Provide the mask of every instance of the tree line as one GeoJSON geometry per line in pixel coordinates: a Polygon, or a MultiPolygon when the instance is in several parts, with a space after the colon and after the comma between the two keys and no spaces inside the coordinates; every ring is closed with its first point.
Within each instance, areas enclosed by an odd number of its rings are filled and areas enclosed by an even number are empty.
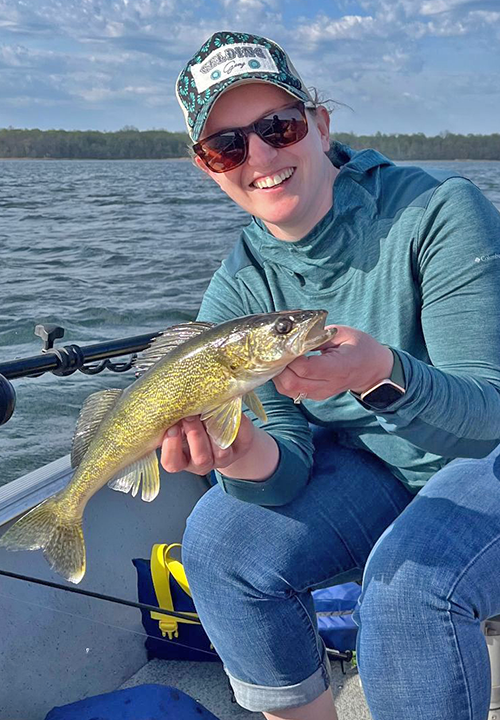
{"type": "MultiPolygon", "coordinates": [[[[161,130],[140,131],[133,127],[126,127],[116,132],[23,129],[8,128],[0,129],[0,158],[92,159],[162,159],[187,157],[189,140],[186,133],[161,130]]],[[[357,135],[350,133],[339,133],[331,136],[355,149],[374,148],[393,160],[500,160],[500,133],[485,135],[470,134],[466,135],[443,132],[436,136],[429,137],[422,133],[410,134],[391,134],[357,135]]]]}
{"type": "Polygon", "coordinates": [[[500,133],[487,135],[473,134],[464,135],[445,132],[429,137],[422,133],[410,134],[383,134],[379,133],[369,136],[360,136],[349,133],[340,133],[335,135],[335,139],[356,149],[374,148],[393,160],[500,160],[500,133]]]}
{"type": "Polygon", "coordinates": [[[91,159],[154,159],[177,158],[187,156],[188,135],[184,133],[174,133],[161,130],[141,131],[135,129],[125,129],[117,132],[79,131],[26,129],[0,128],[0,158],[91,159]]]}

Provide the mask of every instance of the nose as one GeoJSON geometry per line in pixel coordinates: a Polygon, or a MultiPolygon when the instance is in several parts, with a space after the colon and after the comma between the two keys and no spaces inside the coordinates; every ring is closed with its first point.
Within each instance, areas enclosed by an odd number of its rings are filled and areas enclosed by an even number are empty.
{"type": "Polygon", "coordinates": [[[248,152],[247,163],[251,166],[265,166],[271,163],[276,157],[277,153],[277,149],[264,142],[257,134],[252,132],[248,136],[248,152]]]}

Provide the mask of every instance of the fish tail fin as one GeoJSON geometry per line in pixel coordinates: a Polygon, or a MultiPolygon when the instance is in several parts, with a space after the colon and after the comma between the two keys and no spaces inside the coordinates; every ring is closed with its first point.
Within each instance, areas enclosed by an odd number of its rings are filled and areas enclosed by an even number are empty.
{"type": "Polygon", "coordinates": [[[19,519],[0,539],[0,545],[10,550],[31,550],[42,549],[44,556],[52,568],[59,574],[70,582],[79,583],[84,576],[86,567],[85,546],[82,527],[82,518],[71,516],[61,510],[60,503],[56,496],[41,503],[19,519]]]}

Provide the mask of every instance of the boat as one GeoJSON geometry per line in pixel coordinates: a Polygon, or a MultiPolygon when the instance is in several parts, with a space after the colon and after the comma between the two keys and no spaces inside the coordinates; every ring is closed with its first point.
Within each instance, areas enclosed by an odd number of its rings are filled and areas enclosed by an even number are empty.
{"type": "MultiPolygon", "coordinates": [[[[157,683],[169,685],[188,693],[221,720],[255,720],[263,718],[262,714],[246,711],[235,704],[221,662],[212,662],[148,659],[145,644],[146,637],[138,605],[137,574],[132,559],[149,558],[154,544],[180,542],[187,517],[198,500],[211,486],[207,478],[184,472],[169,475],[162,470],[160,495],[151,503],[105,488],[94,495],[87,505],[84,522],[87,551],[87,572],[77,591],[52,572],[40,552],[10,552],[0,547],[0,635],[2,639],[0,647],[0,720],[43,720],[51,709],[97,695],[140,684],[157,683]]],[[[0,487],[0,535],[21,515],[65,486],[73,473],[67,455],[0,487]]],[[[371,720],[356,668],[332,661],[332,687],[340,717],[354,717],[358,720],[371,720]]],[[[489,720],[500,719],[500,620],[499,616],[483,624],[492,666],[492,702],[489,720]]],[[[5,415],[14,410],[9,400],[9,367],[4,362],[0,367],[3,381],[5,415]]],[[[49,357],[51,348],[47,347],[44,356],[38,359],[46,365],[66,361],[61,350],[49,357]]],[[[108,347],[97,352],[93,346],[92,362],[113,356],[108,347]]],[[[122,343],[114,354],[123,354],[130,346],[122,343]]],[[[32,374],[38,371],[34,359],[28,359],[32,374]]],[[[83,365],[87,361],[84,352],[79,357],[83,365]]],[[[140,336],[145,347],[149,338],[140,336]]],[[[19,373],[23,361],[16,361],[19,373]]],[[[16,376],[10,365],[10,378],[16,376]]],[[[134,338],[134,348],[141,343],[134,338]]],[[[182,629],[178,641],[182,643],[182,629]]]]}

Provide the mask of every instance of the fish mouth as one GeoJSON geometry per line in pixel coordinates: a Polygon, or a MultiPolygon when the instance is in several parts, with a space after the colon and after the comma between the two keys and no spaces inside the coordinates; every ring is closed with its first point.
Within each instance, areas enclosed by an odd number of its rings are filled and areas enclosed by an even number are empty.
{"type": "Polygon", "coordinates": [[[321,309],[316,316],[311,319],[311,320],[304,329],[305,334],[302,340],[303,346],[302,354],[313,350],[320,346],[332,338],[336,334],[337,330],[335,327],[325,328],[325,323],[327,316],[327,311],[321,309]]]}

